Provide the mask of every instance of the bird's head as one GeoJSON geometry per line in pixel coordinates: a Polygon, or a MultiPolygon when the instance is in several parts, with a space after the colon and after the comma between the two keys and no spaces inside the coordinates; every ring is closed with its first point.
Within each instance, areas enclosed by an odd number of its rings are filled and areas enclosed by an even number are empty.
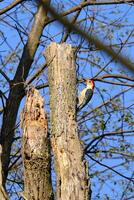
{"type": "Polygon", "coordinates": [[[94,80],[92,79],[89,79],[85,80],[85,81],[87,85],[88,86],[90,87],[88,88],[94,89],[95,85],[94,80]]]}

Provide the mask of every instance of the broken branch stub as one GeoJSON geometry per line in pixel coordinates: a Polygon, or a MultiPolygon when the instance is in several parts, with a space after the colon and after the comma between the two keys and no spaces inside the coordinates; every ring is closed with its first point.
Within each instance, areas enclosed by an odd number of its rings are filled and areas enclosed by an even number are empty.
{"type": "Polygon", "coordinates": [[[21,116],[21,126],[23,130],[23,137],[22,152],[24,168],[24,188],[25,188],[23,193],[26,197],[29,200],[48,200],[52,199],[53,194],[52,196],[51,174],[51,169],[50,165],[51,161],[50,146],[50,141],[48,132],[47,121],[46,115],[44,111],[44,101],[43,99],[37,90],[33,87],[28,90],[26,99],[26,103],[21,116]]]}

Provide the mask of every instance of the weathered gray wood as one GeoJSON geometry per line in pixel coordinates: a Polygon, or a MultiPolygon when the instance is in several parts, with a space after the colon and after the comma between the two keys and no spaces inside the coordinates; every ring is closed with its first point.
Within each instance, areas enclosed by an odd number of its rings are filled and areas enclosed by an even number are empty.
{"type": "Polygon", "coordinates": [[[87,178],[88,179],[86,164],[83,158],[83,151],[81,147],[77,132],[76,113],[76,73],[74,53],[71,46],[64,43],[62,44],[51,43],[51,44],[47,49],[45,54],[48,65],[49,82],[50,94],[50,107],[51,111],[50,116],[51,124],[52,142],[52,146],[55,158],[55,164],[57,176],[57,200],[85,200],[90,199],[88,193],[89,190],[87,178]]]}
{"type": "Polygon", "coordinates": [[[44,108],[44,103],[43,98],[42,98],[37,90],[33,88],[31,88],[28,92],[25,107],[22,113],[21,120],[21,125],[23,129],[23,144],[22,151],[24,167],[24,191],[21,195],[27,200],[48,200],[53,199],[52,191],[51,178],[51,169],[50,165],[51,161],[50,156],[51,156],[50,151],[50,141],[48,133],[47,122],[46,113],[45,115],[44,108]]]}

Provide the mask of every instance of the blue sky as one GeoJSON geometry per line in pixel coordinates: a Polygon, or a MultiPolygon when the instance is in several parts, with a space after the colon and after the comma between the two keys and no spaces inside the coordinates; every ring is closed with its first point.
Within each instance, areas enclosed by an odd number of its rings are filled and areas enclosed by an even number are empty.
{"type": "MultiPolygon", "coordinates": [[[[86,24],[85,22],[78,24],[94,35],[98,37],[107,44],[117,44],[125,41],[128,36],[128,32],[133,30],[134,7],[126,4],[127,5],[105,6],[94,6],[84,9],[78,19],[78,22],[88,14],[88,18],[86,24]],[[91,20],[94,16],[95,20],[91,24],[91,20]]],[[[1,21],[0,26],[0,36],[3,32],[5,37],[5,42],[3,42],[3,37],[0,37],[0,51],[1,65],[3,59],[6,65],[1,69],[6,72],[11,80],[13,77],[22,53],[22,49],[27,40],[27,34],[29,33],[33,20],[29,21],[35,11],[35,7],[32,4],[32,0],[20,7],[18,5],[17,10],[13,9],[6,14],[11,14],[12,18],[7,15],[0,16],[1,21]],[[6,62],[14,49],[16,50],[17,54],[15,53],[14,57],[7,64],[6,62]],[[24,44],[20,40],[20,34],[13,28],[16,26],[22,31],[21,34],[24,44]],[[31,10],[31,13],[27,10],[31,10]],[[9,24],[5,23],[9,21],[9,24]]],[[[93,176],[92,180],[93,200],[104,199],[109,199],[105,196],[110,195],[110,200],[119,199],[123,187],[120,183],[123,179],[112,172],[110,178],[101,185],[101,181],[98,179],[105,179],[106,175],[105,173],[100,176],[93,176]],[[112,180],[117,181],[116,186],[113,184],[112,180]],[[99,197],[96,195],[101,191],[99,197]],[[111,191],[116,189],[115,193],[111,191]],[[112,195],[116,194],[116,196],[112,195]]],[[[100,71],[99,67],[92,65],[83,59],[81,58],[86,58],[102,67],[108,63],[111,58],[101,51],[89,51],[87,52],[82,52],[78,54],[77,64],[79,62],[79,78],[88,78],[92,77],[100,71]]],[[[42,52],[49,45],[51,41],[59,42],[61,41],[63,28],[58,22],[55,22],[47,26],[43,33],[41,40],[41,44],[38,49],[30,72],[30,76],[35,73],[38,68],[45,62],[45,58],[43,57],[42,52]]],[[[89,107],[86,107],[85,112],[104,102],[99,93],[103,94],[105,101],[126,87],[111,85],[104,83],[96,82],[96,86],[95,93],[89,107]],[[97,87],[100,91],[100,93],[98,92],[97,87]]],[[[118,121],[123,113],[121,110],[118,114],[115,111],[110,119],[105,131],[113,131],[121,126],[121,121],[118,121]]],[[[118,63],[112,61],[106,69],[110,73],[118,74],[121,73],[130,76],[132,76],[129,71],[125,69],[118,63]]],[[[82,40],[83,50],[89,49],[89,44],[75,33],[71,33],[71,37],[68,38],[67,43],[71,43],[73,46],[77,46],[82,40]]],[[[91,136],[91,131],[86,137],[90,140],[98,134],[103,134],[102,130],[95,132],[92,130],[95,122],[94,118],[83,125],[85,130],[86,129],[93,131],[91,136]]],[[[131,90],[123,96],[117,104],[118,106],[124,102],[126,108],[130,105],[133,103],[133,91],[131,90]]],[[[67,0],[63,2],[59,1],[52,1],[54,6],[61,2],[61,5],[57,8],[66,10],[70,7],[77,4],[81,1],[69,1],[67,0]]],[[[102,158],[96,156],[96,159],[102,159],[102,163],[112,166],[116,165],[122,161],[118,158],[113,159],[109,157],[109,159],[104,158],[102,153],[102,158]]],[[[90,170],[90,174],[99,171],[106,169],[90,160],[89,165],[93,167],[90,170]]],[[[39,78],[33,82],[37,85],[48,81],[47,74],[47,70],[45,70],[39,78]]],[[[126,57],[127,55],[132,61],[133,57],[133,45],[123,49],[122,52],[126,57]]],[[[0,88],[3,92],[8,90],[8,84],[6,84],[2,76],[0,75],[1,86],[0,88]]],[[[48,89],[43,89],[41,92],[45,99],[46,104],[48,104],[49,98],[49,93],[48,89]]],[[[130,163],[130,171],[124,170],[121,165],[117,170],[122,172],[127,176],[131,175],[132,167],[130,163]]],[[[114,137],[115,140],[111,141],[105,141],[104,143],[112,146],[120,144],[114,137]]],[[[128,137],[124,142],[133,143],[132,137],[128,137]]],[[[1,8],[10,2],[5,0],[6,1],[0,3],[1,8]]],[[[20,105],[20,112],[24,104],[25,98],[20,105]]],[[[79,84],[78,90],[82,89],[84,85],[79,84]]],[[[106,113],[103,118],[104,122],[108,117],[106,113]]],[[[127,123],[123,125],[125,129],[129,128],[127,123]]],[[[46,110],[49,112],[49,106],[45,105],[46,110]]],[[[99,125],[100,122],[99,116],[96,120],[99,125]]],[[[129,42],[133,42],[133,37],[130,37],[129,42]]],[[[93,112],[89,117],[95,116],[93,112]]],[[[105,107],[101,110],[105,113],[105,107]]],[[[16,197],[11,198],[14,200],[16,197]]],[[[134,128],[131,125],[130,128],[134,128]]],[[[124,111],[127,112],[127,109],[124,111]]]]}

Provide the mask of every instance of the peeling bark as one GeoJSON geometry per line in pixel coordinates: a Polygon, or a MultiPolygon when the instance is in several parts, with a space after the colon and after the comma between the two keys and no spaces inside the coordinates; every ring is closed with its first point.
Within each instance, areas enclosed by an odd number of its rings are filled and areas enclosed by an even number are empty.
{"type": "Polygon", "coordinates": [[[25,106],[21,116],[21,125],[23,129],[23,139],[22,150],[24,169],[24,191],[22,196],[29,200],[52,200],[53,198],[52,192],[51,177],[51,161],[50,144],[50,140],[48,132],[47,121],[46,115],[44,111],[44,103],[43,98],[42,98],[37,90],[33,88],[31,88],[28,92],[25,106]]]}
{"type": "Polygon", "coordinates": [[[60,45],[53,42],[47,49],[45,54],[47,63],[50,63],[48,67],[49,76],[50,96],[50,107],[51,111],[50,116],[51,123],[52,141],[52,146],[55,158],[55,163],[57,178],[57,200],[88,200],[90,199],[88,191],[89,191],[88,180],[88,175],[87,171],[86,162],[83,158],[83,152],[77,132],[76,113],[76,72],[74,60],[74,53],[71,46],[64,43],[60,45]]]}

